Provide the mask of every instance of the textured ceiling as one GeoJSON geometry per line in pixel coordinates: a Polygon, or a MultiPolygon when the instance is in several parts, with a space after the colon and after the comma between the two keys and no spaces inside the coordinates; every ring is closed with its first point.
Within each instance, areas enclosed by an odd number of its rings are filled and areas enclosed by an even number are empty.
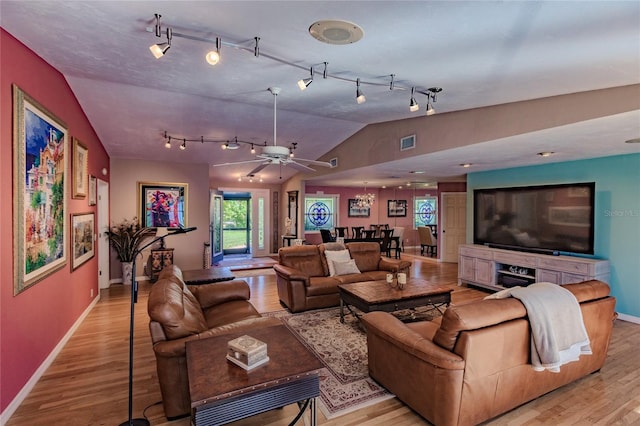
{"type": "MultiPolygon", "coordinates": [[[[180,138],[240,139],[258,144],[273,143],[273,97],[266,89],[274,85],[283,89],[278,97],[277,144],[298,143],[297,157],[315,160],[368,124],[425,115],[426,98],[419,94],[420,112],[408,112],[409,87],[443,87],[435,106],[440,113],[640,83],[640,3],[627,1],[581,2],[429,2],[387,2],[161,1],[4,1],[0,2],[0,25],[63,73],[111,157],[215,164],[252,159],[247,148],[223,152],[217,144],[193,144],[184,151],[164,149],[163,131],[180,138]],[[159,40],[148,29],[154,26],[154,13],[161,13],[163,25],[181,33],[209,39],[222,38],[222,61],[213,68],[203,60],[210,44],[174,36],[168,54],[156,61],[147,48],[159,40]],[[355,22],[364,29],[364,38],[355,44],[337,46],[321,43],[308,34],[309,25],[321,19],[340,19],[355,22]],[[313,83],[303,92],[297,88],[296,81],[309,75],[308,67],[326,62],[332,78],[322,79],[320,65],[313,83]],[[359,77],[368,102],[358,105],[355,101],[355,83],[359,77]],[[228,45],[233,44],[252,50],[255,37],[260,37],[260,57],[228,45]],[[396,90],[389,90],[390,74],[395,74],[396,90]],[[273,61],[270,56],[286,60],[289,64],[273,61]]],[[[336,175],[325,175],[316,183],[360,185],[364,179],[378,186],[417,178],[409,170],[430,170],[425,180],[459,179],[461,158],[474,163],[474,170],[487,170],[539,163],[528,147],[532,143],[564,154],[555,162],[640,151],[640,144],[624,144],[623,140],[640,137],[640,112],[635,111],[439,152],[402,161],[396,161],[336,175]]],[[[247,174],[256,164],[210,168],[210,177],[225,180],[247,174]]],[[[271,165],[260,174],[266,182],[277,182],[294,172],[271,165]]]]}

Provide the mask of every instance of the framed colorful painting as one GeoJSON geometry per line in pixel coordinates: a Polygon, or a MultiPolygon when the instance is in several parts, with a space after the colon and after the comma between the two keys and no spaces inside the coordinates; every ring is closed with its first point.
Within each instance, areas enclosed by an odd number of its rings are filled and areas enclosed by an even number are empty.
{"type": "Polygon", "coordinates": [[[87,196],[88,178],[88,148],[75,137],[73,139],[73,153],[72,198],[77,199],[82,199],[87,196]]]}
{"type": "Polygon", "coordinates": [[[141,226],[146,227],[161,227],[178,228],[187,226],[187,207],[188,187],[188,183],[145,182],[138,182],[139,217],[141,218],[141,226]]]}
{"type": "Polygon", "coordinates": [[[94,257],[95,253],[94,237],[95,229],[95,218],[94,213],[82,213],[78,214],[72,214],[71,224],[72,234],[72,271],[87,261],[94,257]]]}
{"type": "Polygon", "coordinates": [[[61,268],[67,263],[68,241],[68,199],[67,195],[68,131],[64,123],[17,86],[13,84],[13,156],[14,244],[14,294],[18,294],[61,268]]]}

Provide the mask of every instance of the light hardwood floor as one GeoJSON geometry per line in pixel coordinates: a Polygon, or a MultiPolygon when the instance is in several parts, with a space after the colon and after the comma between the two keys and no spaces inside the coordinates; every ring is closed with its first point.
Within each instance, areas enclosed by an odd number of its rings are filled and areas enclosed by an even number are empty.
{"type": "MultiPolygon", "coordinates": [[[[129,286],[113,285],[109,289],[101,291],[100,300],[6,425],[116,425],[127,420],[127,396],[129,321],[129,286]]],[[[625,425],[640,424],[640,325],[617,320],[615,324],[608,359],[601,372],[591,375],[537,399],[487,423],[493,425],[592,425],[625,425]]],[[[189,418],[168,422],[164,417],[149,334],[146,304],[150,283],[140,283],[141,291],[135,314],[134,373],[134,417],[142,417],[143,411],[152,425],[188,426],[189,418]]],[[[320,414],[319,425],[428,425],[425,421],[395,398],[328,421],[320,414]]],[[[440,263],[418,256],[402,255],[413,262],[412,275],[454,288],[453,304],[463,304],[483,297],[487,294],[475,289],[457,286],[457,265],[440,263]]],[[[274,275],[245,277],[251,287],[253,303],[260,312],[280,311],[274,275]]],[[[287,425],[297,411],[294,405],[233,423],[237,426],[287,425]]]]}

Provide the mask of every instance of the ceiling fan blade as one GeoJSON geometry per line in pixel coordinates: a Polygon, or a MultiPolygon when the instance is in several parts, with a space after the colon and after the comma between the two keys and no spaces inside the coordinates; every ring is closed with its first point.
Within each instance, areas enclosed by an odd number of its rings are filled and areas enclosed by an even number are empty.
{"type": "Polygon", "coordinates": [[[300,161],[309,163],[320,166],[327,167],[332,167],[331,163],[322,161],[311,160],[299,158],[295,158],[296,161],[300,161]]]}
{"type": "Polygon", "coordinates": [[[286,163],[286,166],[289,166],[299,171],[306,172],[315,172],[315,170],[302,164],[297,163],[293,161],[289,161],[291,162],[286,163]]]}
{"type": "MultiPolygon", "coordinates": [[[[261,164],[248,173],[247,176],[252,176],[259,172],[266,167],[272,163],[271,161],[267,161],[262,164],[261,164]]],[[[265,160],[260,160],[263,161],[265,160]]]]}
{"type": "Polygon", "coordinates": [[[248,160],[235,162],[228,163],[216,164],[212,165],[212,167],[216,167],[225,166],[235,165],[251,163],[260,162],[264,161],[264,159],[256,159],[252,160],[248,160]]]}

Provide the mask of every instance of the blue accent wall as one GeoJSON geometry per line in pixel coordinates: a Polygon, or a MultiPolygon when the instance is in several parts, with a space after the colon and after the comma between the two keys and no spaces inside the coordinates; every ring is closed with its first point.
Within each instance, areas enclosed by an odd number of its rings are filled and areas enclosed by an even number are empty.
{"type": "MultiPolygon", "coordinates": [[[[594,181],[596,185],[595,204],[595,255],[590,257],[606,259],[610,261],[611,273],[610,284],[612,293],[617,299],[616,309],[619,313],[640,318],[640,154],[624,155],[517,168],[471,173],[467,177],[467,206],[473,206],[473,189],[480,188],[537,185],[594,181]]],[[[467,241],[472,242],[473,222],[472,215],[473,209],[469,209],[467,217],[467,241]]]]}

